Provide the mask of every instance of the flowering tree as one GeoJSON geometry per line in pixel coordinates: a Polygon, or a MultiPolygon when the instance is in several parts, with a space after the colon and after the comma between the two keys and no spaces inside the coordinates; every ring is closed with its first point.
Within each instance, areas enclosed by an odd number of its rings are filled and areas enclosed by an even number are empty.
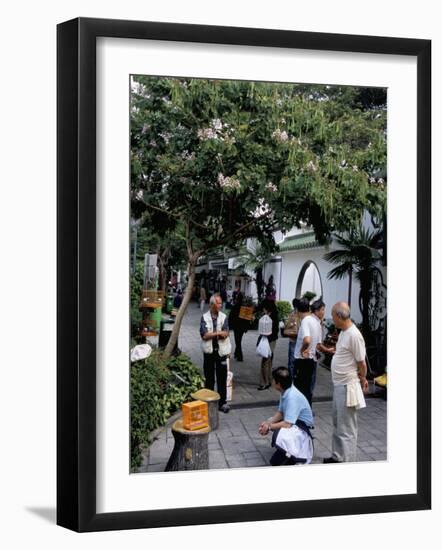
{"type": "Polygon", "coordinates": [[[175,344],[183,315],[190,300],[198,258],[219,247],[237,247],[245,238],[254,237],[268,248],[274,245],[273,232],[306,223],[314,228],[318,239],[324,241],[332,231],[342,231],[358,225],[365,209],[378,217],[383,215],[386,197],[385,165],[386,161],[386,126],[385,93],[373,98],[366,90],[357,88],[192,79],[155,78],[141,76],[132,78],[131,111],[131,183],[132,215],[136,218],[147,216],[153,232],[166,233],[181,241],[187,254],[188,286],[165,354],[170,354],[175,344]]]}

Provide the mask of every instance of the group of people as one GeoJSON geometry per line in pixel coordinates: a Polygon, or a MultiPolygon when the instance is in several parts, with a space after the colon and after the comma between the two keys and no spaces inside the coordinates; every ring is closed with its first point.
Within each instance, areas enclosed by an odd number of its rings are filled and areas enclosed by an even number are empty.
{"type": "MultiPolygon", "coordinates": [[[[357,424],[357,410],[365,406],[363,394],[369,389],[366,377],[365,344],[362,335],[351,319],[349,305],[341,301],[334,305],[331,312],[334,324],[340,333],[335,347],[325,346],[322,336],[322,323],[325,313],[325,303],[320,299],[310,305],[307,299],[294,299],[294,310],[285,328],[289,341],[289,356],[288,367],[278,367],[272,371],[272,358],[279,330],[278,314],[273,300],[264,300],[262,307],[264,312],[272,321],[272,332],[267,336],[272,352],[271,356],[262,360],[259,390],[268,389],[272,384],[281,394],[278,410],[272,417],[261,423],[258,430],[261,435],[266,435],[272,430],[272,444],[276,449],[271,461],[271,465],[278,465],[310,462],[313,454],[311,431],[315,425],[312,410],[312,399],[316,378],[318,354],[324,352],[332,354],[331,370],[333,386],[333,428],[331,456],[324,459],[324,463],[348,462],[356,459],[358,429],[357,424]]],[[[230,412],[226,400],[227,360],[232,350],[228,331],[233,328],[235,339],[235,356],[238,361],[243,361],[241,340],[249,325],[238,316],[244,298],[239,293],[229,317],[221,311],[223,302],[220,295],[216,294],[210,297],[209,310],[201,317],[200,330],[204,360],[203,365],[207,388],[213,390],[216,382],[217,390],[220,395],[219,410],[225,413],[230,412]]]]}
{"type": "Polygon", "coordinates": [[[322,341],[322,323],[325,313],[325,304],[319,299],[310,306],[307,300],[298,300],[293,301],[295,321],[291,320],[292,337],[289,346],[289,368],[279,367],[272,373],[274,386],[282,395],[277,413],[267,421],[260,425],[259,432],[264,435],[273,429],[272,445],[277,448],[271,460],[272,464],[292,464],[300,461],[300,457],[308,462],[312,459],[313,449],[306,444],[312,440],[309,430],[313,429],[312,398],[316,377],[318,353],[325,352],[332,354],[331,370],[333,386],[333,396],[332,413],[333,418],[332,455],[323,459],[324,463],[350,462],[356,460],[358,431],[357,414],[359,409],[365,407],[364,393],[368,391],[365,342],[361,333],[351,319],[350,308],[345,302],[339,302],[334,305],[331,312],[333,321],[340,333],[335,347],[325,346],[322,341]],[[283,438],[280,433],[282,429],[286,432],[283,438]],[[294,322],[299,324],[293,329],[294,322]],[[309,422],[305,422],[306,417],[310,418],[309,422]]]}

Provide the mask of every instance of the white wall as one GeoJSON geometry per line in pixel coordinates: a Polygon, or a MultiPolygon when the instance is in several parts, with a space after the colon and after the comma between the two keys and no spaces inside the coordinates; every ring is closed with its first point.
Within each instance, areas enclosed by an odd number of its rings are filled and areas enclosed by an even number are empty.
{"type": "Polygon", "coordinates": [[[281,265],[280,257],[278,256],[273,259],[277,261],[271,261],[265,264],[263,268],[263,278],[266,285],[272,275],[273,277],[273,282],[276,289],[276,300],[282,299],[280,297],[280,285],[281,269],[281,265]]]}
{"type": "MultiPolygon", "coordinates": [[[[331,280],[327,278],[327,274],[334,266],[322,258],[326,252],[326,248],[320,248],[308,249],[283,253],[282,272],[281,299],[291,301],[295,297],[298,278],[302,268],[307,261],[313,261],[317,267],[319,271],[322,283],[323,293],[323,299],[326,304],[326,318],[331,317],[331,307],[338,301],[347,301],[348,297],[348,277],[341,280],[331,280]]],[[[362,320],[358,303],[359,295],[359,285],[353,276],[352,291],[352,305],[351,310],[353,319],[358,323],[362,320]]]]}
{"type": "MultiPolygon", "coordinates": [[[[224,0],[222,4],[204,1],[141,2],[134,0],[68,0],[61,2],[23,0],[15,3],[7,2],[2,9],[3,30],[0,36],[2,56],[1,117],[1,166],[0,234],[2,238],[2,268],[0,272],[2,394],[0,401],[1,434],[0,481],[1,546],[7,549],[83,549],[156,548],[183,547],[183,540],[210,541],[211,550],[240,548],[245,543],[256,550],[274,548],[276,540],[290,542],[299,547],[336,549],[341,547],[343,532],[348,540],[357,541],[358,550],[396,547],[406,550],[423,546],[434,547],[439,538],[442,515],[440,463],[442,459],[440,419],[442,415],[442,399],[436,398],[442,383],[441,368],[435,368],[433,374],[433,470],[434,482],[433,511],[249,523],[77,535],[55,526],[55,283],[55,95],[56,23],[79,16],[100,17],[275,28],[342,33],[411,37],[433,39],[433,98],[442,97],[442,37],[440,31],[439,3],[430,0],[395,2],[372,0],[369,4],[352,0],[317,0],[311,3],[289,2],[243,2],[224,0]],[[32,289],[32,311],[22,302],[32,289]],[[33,330],[22,329],[31,314],[33,330]],[[34,267],[29,277],[28,263],[34,267]]],[[[438,153],[442,148],[442,103],[436,98],[433,104],[434,183],[442,180],[441,159],[438,153]]],[[[433,282],[441,279],[441,216],[434,216],[433,263],[433,282]]],[[[442,329],[440,315],[433,316],[433,357],[439,357],[436,348],[442,329]]],[[[440,285],[433,285],[433,312],[438,313],[442,304],[440,285]]],[[[442,201],[441,185],[433,185],[434,214],[442,201]]]]}

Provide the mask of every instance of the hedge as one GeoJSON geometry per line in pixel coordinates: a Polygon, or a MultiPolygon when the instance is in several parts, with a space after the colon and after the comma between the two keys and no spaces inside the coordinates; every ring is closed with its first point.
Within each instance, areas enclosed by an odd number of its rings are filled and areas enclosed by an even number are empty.
{"type": "Polygon", "coordinates": [[[190,394],[204,386],[203,378],[198,369],[187,356],[183,353],[176,357],[165,359],[160,351],[154,350],[149,358],[132,363],[131,367],[130,388],[131,428],[131,468],[133,472],[141,465],[141,447],[151,444],[151,431],[165,424],[168,418],[181,407],[182,403],[191,399],[190,394]]]}

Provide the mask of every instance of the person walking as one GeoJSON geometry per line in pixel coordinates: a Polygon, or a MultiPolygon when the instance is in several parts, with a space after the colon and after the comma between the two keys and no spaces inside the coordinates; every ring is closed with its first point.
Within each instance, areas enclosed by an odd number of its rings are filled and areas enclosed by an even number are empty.
{"type": "Polygon", "coordinates": [[[205,306],[205,305],[207,298],[206,291],[203,285],[200,288],[200,298],[199,296],[200,307],[201,313],[203,313],[205,306]]]}
{"type": "Polygon", "coordinates": [[[222,305],[222,300],[220,294],[215,294],[211,296],[209,303],[209,310],[201,317],[200,326],[201,345],[204,359],[203,363],[203,367],[205,379],[205,387],[213,391],[216,382],[217,390],[220,396],[219,409],[225,413],[229,413],[229,407],[226,402],[227,384],[227,359],[231,352],[231,345],[229,335],[229,329],[227,316],[221,311],[222,305]]]}
{"type": "Polygon", "coordinates": [[[356,460],[357,454],[358,424],[357,420],[358,410],[365,407],[364,393],[368,392],[368,382],[366,378],[367,368],[365,360],[366,354],[365,342],[361,333],[351,319],[349,305],[344,302],[337,302],[332,309],[332,316],[335,326],[341,330],[336,345],[336,350],[332,359],[331,368],[333,387],[333,419],[332,456],[323,459],[324,463],[350,462],[356,460]]]}
{"type": "MultiPolygon", "coordinates": [[[[270,388],[272,381],[271,373],[272,369],[272,362],[277,339],[278,339],[279,325],[279,321],[278,312],[274,301],[265,299],[262,304],[264,315],[268,315],[271,319],[272,323],[272,332],[268,337],[269,345],[270,343],[271,355],[267,358],[262,358],[261,363],[260,380],[260,384],[257,389],[260,391],[270,388]]],[[[259,344],[261,337],[260,335],[257,344],[259,344]]]]}
{"type": "Polygon", "coordinates": [[[250,326],[250,321],[240,318],[240,310],[243,303],[243,295],[240,291],[237,295],[235,304],[233,306],[230,311],[229,318],[229,326],[234,333],[235,345],[235,349],[234,356],[238,362],[243,362],[242,339],[244,334],[246,333],[250,326]]]}

